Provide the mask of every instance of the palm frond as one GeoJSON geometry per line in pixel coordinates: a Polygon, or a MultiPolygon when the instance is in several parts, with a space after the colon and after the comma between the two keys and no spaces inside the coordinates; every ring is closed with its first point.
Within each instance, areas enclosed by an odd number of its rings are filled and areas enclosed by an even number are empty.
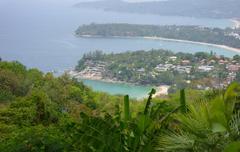
{"type": "Polygon", "coordinates": [[[181,109],[182,113],[186,113],[187,111],[186,99],[185,94],[185,90],[183,89],[181,90],[180,91],[180,101],[181,109]]]}
{"type": "Polygon", "coordinates": [[[124,97],[124,115],[125,121],[129,121],[130,117],[130,113],[129,104],[129,96],[127,95],[125,96],[124,97]]]}
{"type": "Polygon", "coordinates": [[[239,139],[240,137],[240,111],[236,112],[232,117],[232,120],[230,122],[230,126],[231,132],[233,135],[238,137],[239,139]]]}
{"type": "Polygon", "coordinates": [[[235,104],[237,100],[237,98],[240,94],[240,87],[239,83],[235,82],[233,82],[227,89],[224,95],[224,99],[226,108],[226,115],[229,121],[231,118],[231,116],[234,110],[235,104]]]}
{"type": "Polygon", "coordinates": [[[144,114],[147,115],[149,111],[150,106],[152,98],[152,97],[156,92],[155,88],[154,90],[153,88],[149,94],[149,96],[145,107],[144,114]]]}
{"type": "Polygon", "coordinates": [[[156,150],[161,151],[179,151],[184,150],[182,151],[192,150],[195,142],[195,137],[190,134],[184,133],[186,132],[176,133],[169,132],[164,135],[159,137],[156,150]]]}
{"type": "Polygon", "coordinates": [[[189,113],[185,115],[186,114],[181,114],[177,116],[178,120],[182,123],[180,124],[183,130],[187,130],[193,134],[197,135],[202,136],[206,134],[206,132],[210,132],[211,130],[211,125],[209,122],[209,112],[206,105],[202,104],[200,104],[200,105],[196,107],[192,105],[190,106],[189,107],[189,113]]]}

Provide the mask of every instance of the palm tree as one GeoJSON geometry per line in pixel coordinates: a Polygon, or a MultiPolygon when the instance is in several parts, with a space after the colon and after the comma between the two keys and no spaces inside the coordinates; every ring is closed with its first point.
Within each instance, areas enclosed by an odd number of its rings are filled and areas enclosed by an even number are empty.
{"type": "Polygon", "coordinates": [[[155,89],[152,89],[147,100],[145,108],[143,112],[139,113],[136,117],[132,118],[131,115],[129,102],[129,97],[125,95],[124,99],[123,120],[122,118],[120,110],[117,105],[115,115],[111,116],[112,115],[107,114],[103,117],[95,117],[82,114],[82,121],[77,128],[77,133],[75,144],[79,151],[88,152],[94,151],[103,152],[143,152],[154,151],[154,144],[156,136],[162,129],[164,122],[168,119],[171,114],[176,112],[180,107],[180,106],[166,114],[160,116],[160,110],[166,105],[163,103],[152,105],[152,97],[155,92],[155,89]]]}
{"type": "Polygon", "coordinates": [[[169,129],[165,134],[160,136],[156,145],[156,150],[161,151],[175,151],[182,152],[180,151],[209,152],[214,152],[223,151],[228,145],[240,140],[240,111],[235,108],[235,104],[239,102],[238,97],[240,94],[240,85],[236,83],[232,83],[227,89],[223,95],[219,95],[206,101],[197,102],[193,104],[188,106],[188,113],[177,114],[176,119],[178,121],[179,125],[178,129],[173,130],[169,129]]]}

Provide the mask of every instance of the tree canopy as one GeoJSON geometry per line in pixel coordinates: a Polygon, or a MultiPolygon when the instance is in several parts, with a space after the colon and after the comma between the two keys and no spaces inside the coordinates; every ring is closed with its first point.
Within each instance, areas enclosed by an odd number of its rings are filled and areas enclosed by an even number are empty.
{"type": "Polygon", "coordinates": [[[66,75],[55,77],[49,73],[45,74],[35,69],[27,69],[22,64],[15,62],[0,62],[0,87],[1,91],[0,106],[0,152],[25,152],[36,151],[59,152],[63,151],[102,152],[112,152],[169,151],[193,151],[197,152],[206,151],[210,152],[215,151],[237,152],[239,150],[240,130],[240,121],[239,96],[240,86],[237,82],[232,84],[225,90],[200,91],[192,90],[183,90],[166,98],[162,99],[152,98],[156,91],[155,88],[151,90],[148,98],[141,101],[129,100],[129,96],[111,96],[104,93],[95,92],[80,82],[70,78],[66,75]]]}

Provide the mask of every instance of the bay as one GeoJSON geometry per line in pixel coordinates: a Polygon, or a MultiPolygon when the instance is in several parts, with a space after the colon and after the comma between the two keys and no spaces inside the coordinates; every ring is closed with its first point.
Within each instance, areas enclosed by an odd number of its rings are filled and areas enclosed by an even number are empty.
{"type": "Polygon", "coordinates": [[[130,95],[130,99],[131,98],[139,99],[146,98],[148,94],[151,90],[151,89],[155,87],[147,86],[139,86],[130,84],[118,83],[113,83],[101,81],[95,80],[81,80],[85,85],[89,86],[95,90],[95,91],[99,91],[108,93],[112,95],[130,95]]]}
{"type": "MultiPolygon", "coordinates": [[[[121,38],[78,38],[74,36],[74,32],[78,27],[80,25],[92,23],[130,23],[134,24],[177,25],[196,25],[225,28],[233,25],[232,21],[225,19],[220,19],[196,18],[173,16],[164,16],[122,13],[111,12],[107,12],[100,10],[94,10],[75,8],[72,6],[78,1],[72,0],[63,0],[59,1],[55,0],[0,0],[0,57],[4,60],[17,60],[21,62],[29,68],[38,68],[44,72],[57,71],[62,74],[64,70],[73,68],[84,53],[96,50],[103,50],[106,52],[121,52],[128,51],[158,49],[162,48],[171,50],[175,52],[187,52],[192,53],[200,51],[215,52],[222,55],[232,56],[236,53],[224,49],[196,44],[173,42],[158,40],[151,40],[136,38],[137,39],[121,38]]],[[[108,83],[101,83],[102,90],[111,93],[117,94],[124,90],[124,87],[116,87],[118,91],[104,90],[108,87],[108,83]]],[[[117,84],[111,84],[112,88],[117,84]]],[[[142,90],[136,87],[135,90],[142,90]]],[[[101,90],[101,88],[96,88],[97,90],[101,90]]],[[[148,86],[145,90],[149,90],[148,86]]]]}

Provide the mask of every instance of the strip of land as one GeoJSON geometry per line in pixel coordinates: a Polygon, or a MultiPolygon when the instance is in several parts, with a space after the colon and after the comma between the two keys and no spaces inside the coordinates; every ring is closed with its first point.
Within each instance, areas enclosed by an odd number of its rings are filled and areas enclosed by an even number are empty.
{"type": "MultiPolygon", "coordinates": [[[[196,26],[178,26],[172,25],[168,26],[148,25],[124,24],[90,24],[88,25],[84,25],[79,27],[76,31],[76,36],[83,37],[104,37],[135,38],[141,38],[170,41],[185,43],[199,44],[211,46],[221,48],[240,53],[240,28],[229,28],[224,29],[216,28],[211,28],[196,26]]],[[[238,20],[234,20],[236,27],[240,26],[240,22],[238,20]]]]}
{"type": "Polygon", "coordinates": [[[141,38],[148,39],[156,40],[169,41],[175,42],[186,43],[197,44],[209,46],[216,47],[232,51],[239,53],[240,53],[240,48],[235,48],[224,45],[220,45],[209,43],[201,42],[193,41],[178,39],[172,39],[160,37],[143,37],[141,38]]]}
{"type": "Polygon", "coordinates": [[[123,81],[121,81],[113,79],[108,78],[104,78],[100,75],[97,73],[87,73],[79,72],[75,70],[71,70],[67,72],[68,75],[74,78],[79,79],[94,80],[105,82],[110,83],[115,83],[126,84],[130,84],[130,83],[123,81]]]}
{"type": "MultiPolygon", "coordinates": [[[[161,37],[144,37],[122,36],[111,36],[109,37],[116,38],[129,38],[133,39],[136,38],[140,38],[154,40],[168,41],[173,42],[185,43],[196,44],[208,46],[215,47],[219,48],[224,49],[238,53],[240,53],[240,48],[228,47],[230,46],[222,45],[214,44],[210,43],[200,42],[187,40],[179,39],[173,39],[161,37]]],[[[105,38],[102,36],[98,36],[86,35],[82,35],[79,37],[88,38],[102,38],[100,37],[105,38]]]]}
{"type": "MultiPolygon", "coordinates": [[[[176,53],[166,50],[161,49],[157,50],[152,50],[146,51],[137,51],[112,54],[106,54],[100,51],[91,52],[83,55],[83,57],[79,60],[78,64],[73,72],[74,73],[73,77],[81,79],[85,79],[98,80],[115,83],[124,83],[140,85],[159,86],[168,85],[166,86],[171,86],[170,91],[188,86],[194,89],[200,89],[205,90],[211,88],[217,88],[220,86],[226,86],[236,79],[240,76],[240,55],[236,55],[231,58],[216,55],[215,53],[198,52],[194,54],[180,52],[176,53]]],[[[157,95],[165,94],[166,89],[157,87],[158,92],[157,95]]]]}

